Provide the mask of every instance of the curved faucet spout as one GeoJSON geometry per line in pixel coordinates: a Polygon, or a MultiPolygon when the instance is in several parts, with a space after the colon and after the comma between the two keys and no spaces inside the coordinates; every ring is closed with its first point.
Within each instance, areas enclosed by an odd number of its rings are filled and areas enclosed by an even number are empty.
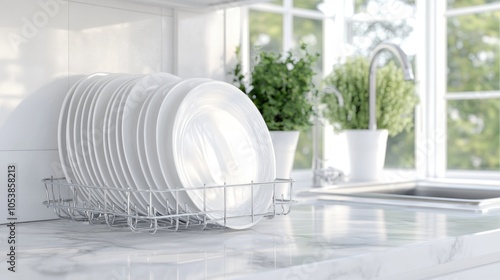
{"type": "Polygon", "coordinates": [[[376,75],[377,63],[380,53],[385,50],[391,51],[395,55],[399,62],[403,70],[404,76],[406,80],[413,80],[414,78],[411,65],[406,54],[404,52],[400,47],[392,43],[384,42],[378,44],[372,52],[370,60],[369,85],[369,130],[377,130],[376,113],[376,75]]]}

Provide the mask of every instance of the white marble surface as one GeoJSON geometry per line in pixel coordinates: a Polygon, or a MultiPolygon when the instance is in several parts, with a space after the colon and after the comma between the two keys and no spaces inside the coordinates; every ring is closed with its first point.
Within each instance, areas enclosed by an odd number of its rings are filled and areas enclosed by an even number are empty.
{"type": "MultiPolygon", "coordinates": [[[[242,278],[255,279],[421,279],[500,260],[500,214],[484,215],[414,209],[372,207],[359,205],[316,204],[295,205],[288,216],[281,216],[271,220],[264,220],[249,230],[236,231],[230,230],[187,231],[181,232],[133,233],[127,229],[113,229],[105,225],[93,225],[65,220],[58,220],[18,224],[16,229],[17,249],[16,273],[8,272],[6,262],[2,261],[0,267],[0,279],[238,279],[242,278]]],[[[7,253],[6,237],[8,233],[5,225],[0,230],[0,255],[5,257],[7,253]]]]}

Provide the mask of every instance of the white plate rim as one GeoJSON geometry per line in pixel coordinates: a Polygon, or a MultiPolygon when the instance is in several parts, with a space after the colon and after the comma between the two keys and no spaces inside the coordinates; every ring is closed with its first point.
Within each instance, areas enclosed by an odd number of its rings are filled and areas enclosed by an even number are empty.
{"type": "MultiPolygon", "coordinates": [[[[117,97],[122,89],[127,86],[130,81],[138,75],[122,74],[120,76],[110,82],[103,88],[96,101],[94,113],[93,112],[91,127],[94,132],[92,142],[93,140],[93,152],[96,159],[97,169],[98,175],[104,186],[113,189],[117,189],[119,184],[111,164],[111,160],[108,156],[107,139],[108,134],[105,127],[106,121],[109,116],[111,104],[117,97]],[[99,133],[100,139],[96,137],[99,133]]],[[[115,202],[121,207],[126,200],[126,195],[121,191],[111,191],[110,194],[115,197],[115,202]]]]}
{"type": "Polygon", "coordinates": [[[159,87],[175,83],[182,79],[172,74],[159,72],[147,75],[135,83],[134,87],[130,91],[123,106],[123,111],[121,115],[121,143],[124,159],[124,168],[130,176],[129,187],[135,190],[139,190],[138,194],[143,198],[141,202],[146,202],[148,206],[153,206],[155,210],[164,209],[165,207],[157,198],[155,195],[149,195],[145,191],[150,191],[151,187],[148,183],[143,172],[139,159],[137,144],[137,136],[138,118],[143,104],[149,96],[157,92],[159,87]]]}
{"type": "Polygon", "coordinates": [[[70,163],[74,174],[75,174],[77,183],[84,185],[88,184],[83,176],[78,158],[76,151],[74,136],[73,131],[75,124],[76,115],[78,112],[78,104],[82,97],[92,86],[96,82],[100,76],[107,75],[107,73],[95,73],[86,77],[80,84],[76,89],[70,103],[68,113],[68,117],[66,123],[66,142],[69,149],[68,150],[70,157],[70,163]]]}
{"type": "MultiPolygon", "coordinates": [[[[87,88],[80,98],[74,121],[73,130],[73,144],[77,155],[81,154],[82,156],[77,156],[77,161],[80,167],[81,174],[82,174],[85,181],[85,184],[93,186],[98,186],[99,184],[94,175],[91,169],[90,159],[88,159],[89,155],[88,151],[85,151],[85,147],[87,142],[84,138],[85,131],[84,126],[87,122],[92,98],[98,95],[99,90],[101,87],[111,75],[111,74],[97,78],[94,83],[87,88]]],[[[101,197],[95,189],[89,189],[97,198],[101,197]]],[[[98,200],[102,202],[101,199],[98,200]]]]}
{"type": "Polygon", "coordinates": [[[59,157],[64,175],[68,183],[73,183],[76,179],[69,162],[69,156],[66,143],[66,121],[68,117],[68,113],[71,99],[76,90],[80,83],[84,80],[86,76],[82,76],[78,81],[76,81],[68,91],[63,102],[59,116],[58,123],[58,143],[59,157]]]}

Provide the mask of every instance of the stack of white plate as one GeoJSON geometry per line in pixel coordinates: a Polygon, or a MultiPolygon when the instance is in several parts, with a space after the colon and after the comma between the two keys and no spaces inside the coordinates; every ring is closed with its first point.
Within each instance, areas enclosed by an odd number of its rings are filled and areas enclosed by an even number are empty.
{"type": "Polygon", "coordinates": [[[247,228],[259,221],[262,216],[251,217],[256,213],[265,213],[271,205],[273,188],[267,186],[214,188],[210,186],[231,185],[274,181],[275,175],[274,151],[268,129],[258,110],[244,93],[230,84],[208,79],[184,79],[165,73],[142,75],[96,73],[80,80],[69,90],[60,113],[58,137],[60,158],[67,180],[72,183],[91,186],[103,186],[112,190],[128,190],[106,192],[98,188],[79,188],[78,195],[84,200],[97,205],[111,202],[118,207],[127,203],[128,195],[138,213],[167,215],[172,208],[189,213],[205,213],[208,218],[231,228],[247,228]]]}

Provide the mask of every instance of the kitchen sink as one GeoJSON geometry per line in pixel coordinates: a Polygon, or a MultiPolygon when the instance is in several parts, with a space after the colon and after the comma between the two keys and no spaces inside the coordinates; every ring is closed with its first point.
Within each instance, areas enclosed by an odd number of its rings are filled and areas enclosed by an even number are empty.
{"type": "Polygon", "coordinates": [[[349,183],[310,190],[309,194],[319,195],[320,200],[349,202],[352,203],[362,203],[416,207],[435,208],[455,210],[461,210],[485,213],[494,210],[500,210],[500,182],[485,182],[457,180],[440,180],[430,181],[414,181],[382,183],[349,183]]]}

